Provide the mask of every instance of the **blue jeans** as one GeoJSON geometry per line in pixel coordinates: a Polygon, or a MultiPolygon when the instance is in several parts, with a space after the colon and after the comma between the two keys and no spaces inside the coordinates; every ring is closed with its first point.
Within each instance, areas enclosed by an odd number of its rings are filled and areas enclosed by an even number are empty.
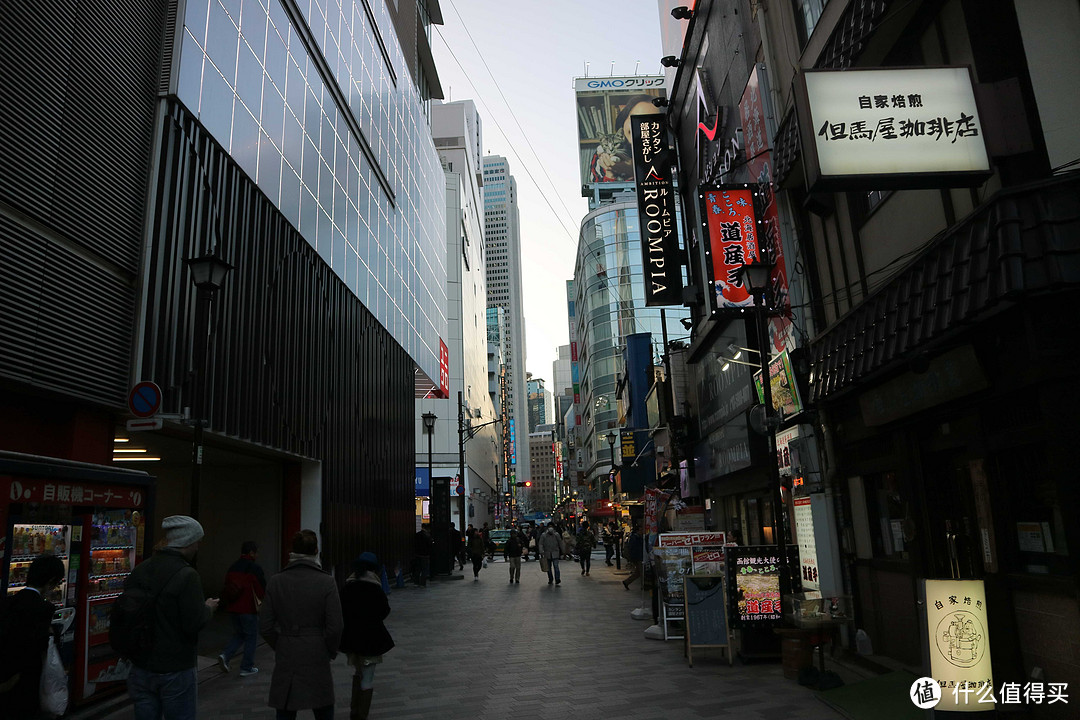
{"type": "Polygon", "coordinates": [[[133,666],[127,681],[129,695],[133,701],[135,720],[159,720],[163,717],[167,720],[195,720],[197,716],[197,669],[193,667],[187,670],[169,673],[156,673],[133,666]]]}
{"type": "Polygon", "coordinates": [[[250,670],[254,664],[254,658],[258,637],[258,616],[254,614],[246,614],[232,613],[232,619],[234,634],[222,654],[228,662],[243,645],[243,656],[240,670],[250,670]]]}
{"type": "Polygon", "coordinates": [[[554,573],[554,580],[561,583],[559,563],[559,559],[553,556],[549,561],[548,577],[550,582],[553,578],[552,573],[554,573]]]}

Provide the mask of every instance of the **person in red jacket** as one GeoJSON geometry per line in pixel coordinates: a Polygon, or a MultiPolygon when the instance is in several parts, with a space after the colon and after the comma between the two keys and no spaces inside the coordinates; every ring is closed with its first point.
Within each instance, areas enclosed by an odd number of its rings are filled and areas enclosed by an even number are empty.
{"type": "Polygon", "coordinates": [[[258,673],[258,668],[254,666],[254,655],[258,638],[258,606],[265,595],[266,580],[263,570],[255,561],[258,554],[258,546],[253,540],[242,542],[241,557],[228,569],[222,594],[222,601],[226,611],[232,614],[234,634],[225,649],[218,657],[218,666],[226,673],[231,672],[229,662],[243,646],[240,677],[246,677],[258,673]]]}

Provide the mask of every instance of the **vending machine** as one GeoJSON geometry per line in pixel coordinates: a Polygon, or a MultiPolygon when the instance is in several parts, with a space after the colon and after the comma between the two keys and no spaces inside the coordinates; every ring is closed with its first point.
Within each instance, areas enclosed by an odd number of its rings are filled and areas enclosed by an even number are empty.
{"type": "Polygon", "coordinates": [[[114,653],[108,643],[109,610],[122,591],[124,580],[147,551],[146,514],[152,507],[153,479],[144,473],[80,464],[49,464],[47,457],[34,461],[0,463],[0,585],[8,596],[25,589],[26,573],[34,559],[51,553],[63,561],[67,570],[65,580],[48,599],[58,608],[53,622],[61,627],[61,656],[69,670],[69,687],[72,704],[122,688],[131,667],[114,653]]]}

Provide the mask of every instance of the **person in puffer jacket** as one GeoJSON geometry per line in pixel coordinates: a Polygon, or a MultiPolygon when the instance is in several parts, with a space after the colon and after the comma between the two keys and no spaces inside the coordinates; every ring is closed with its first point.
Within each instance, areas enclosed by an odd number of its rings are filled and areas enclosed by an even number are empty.
{"type": "Polygon", "coordinates": [[[258,606],[265,594],[266,580],[262,568],[255,562],[258,554],[258,546],[253,540],[242,542],[241,557],[228,569],[222,594],[222,603],[226,611],[231,614],[234,631],[233,637],[218,658],[218,664],[222,671],[227,673],[231,670],[229,662],[243,646],[243,655],[240,668],[240,676],[245,677],[256,674],[259,670],[254,665],[254,655],[258,638],[258,606]]]}

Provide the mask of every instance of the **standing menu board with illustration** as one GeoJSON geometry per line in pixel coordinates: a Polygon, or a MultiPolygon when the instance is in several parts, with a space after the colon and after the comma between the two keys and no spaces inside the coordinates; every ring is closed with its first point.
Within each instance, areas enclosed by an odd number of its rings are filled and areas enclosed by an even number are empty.
{"type": "Polygon", "coordinates": [[[686,655],[691,668],[693,664],[693,647],[727,648],[729,664],[734,661],[730,649],[730,634],[727,617],[724,574],[686,576],[684,589],[686,633],[686,655]]]}
{"type": "MultiPolygon", "coordinates": [[[[727,565],[729,609],[732,627],[768,627],[779,624],[782,620],[780,585],[781,561],[777,546],[727,547],[727,565]]],[[[792,580],[792,593],[799,590],[798,575],[790,570],[798,567],[795,548],[788,546],[789,576],[792,580]]]]}

